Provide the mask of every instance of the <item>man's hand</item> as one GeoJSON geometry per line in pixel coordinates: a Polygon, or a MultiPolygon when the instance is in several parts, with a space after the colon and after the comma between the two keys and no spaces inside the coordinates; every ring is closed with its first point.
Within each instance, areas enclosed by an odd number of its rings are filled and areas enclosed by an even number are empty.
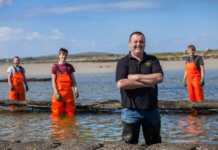
{"type": "Polygon", "coordinates": [[[10,90],[13,91],[14,91],[15,87],[14,89],[14,86],[10,86],[10,90]]]}
{"type": "Polygon", "coordinates": [[[79,93],[77,92],[75,92],[75,94],[76,100],[79,96],[79,93]]]}
{"type": "Polygon", "coordinates": [[[30,90],[29,89],[27,85],[26,88],[26,92],[30,90]]]}
{"type": "Polygon", "coordinates": [[[139,75],[137,74],[129,74],[128,76],[128,80],[129,79],[137,81],[139,80],[139,75]]]}
{"type": "Polygon", "coordinates": [[[204,86],[204,79],[202,77],[199,83],[201,85],[199,86],[204,86]]]}
{"type": "Polygon", "coordinates": [[[57,93],[56,96],[57,101],[61,101],[61,97],[59,93],[57,93]]]}
{"type": "Polygon", "coordinates": [[[184,87],[188,86],[187,85],[186,81],[184,79],[183,82],[184,87]]]}

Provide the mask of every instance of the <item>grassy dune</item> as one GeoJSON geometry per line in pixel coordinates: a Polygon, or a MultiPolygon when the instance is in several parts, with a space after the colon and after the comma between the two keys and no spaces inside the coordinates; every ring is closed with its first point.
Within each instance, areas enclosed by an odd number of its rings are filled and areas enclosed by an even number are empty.
{"type": "MultiPolygon", "coordinates": [[[[88,52],[86,53],[77,54],[69,55],[68,57],[68,61],[71,62],[111,62],[116,61],[127,54],[123,55],[122,55],[98,52],[88,52]]],[[[57,62],[58,58],[58,56],[56,55],[51,55],[49,56],[31,57],[21,58],[22,63],[53,63],[57,62]]],[[[152,55],[154,55],[160,59],[161,60],[166,60],[164,61],[171,60],[183,60],[188,54],[184,52],[179,52],[175,53],[152,53],[152,55]]],[[[218,51],[217,49],[215,50],[201,51],[197,51],[196,54],[199,55],[203,56],[205,59],[210,58],[218,58],[218,51]]],[[[0,62],[3,63],[11,63],[12,61],[12,59],[0,59],[0,62]]]]}
{"type": "MultiPolygon", "coordinates": [[[[188,54],[184,52],[179,52],[175,53],[152,53],[152,55],[154,55],[159,58],[166,57],[172,57],[170,56],[178,57],[187,56],[188,54]]],[[[218,50],[209,50],[207,51],[196,51],[197,56],[198,55],[203,55],[201,56],[207,55],[209,55],[207,54],[212,55],[213,54],[218,55],[218,50]]]]}

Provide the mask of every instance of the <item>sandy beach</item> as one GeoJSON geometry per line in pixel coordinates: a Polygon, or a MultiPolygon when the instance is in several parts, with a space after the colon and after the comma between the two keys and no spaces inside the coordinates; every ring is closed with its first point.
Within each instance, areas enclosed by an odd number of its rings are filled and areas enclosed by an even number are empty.
{"type": "MultiPolygon", "coordinates": [[[[100,73],[111,72],[115,72],[117,62],[96,62],[98,63],[92,62],[72,62],[74,63],[70,63],[75,67],[76,73],[100,73]]],[[[26,70],[26,75],[49,75],[51,71],[51,65],[52,67],[53,63],[44,63],[26,64],[22,64],[21,62],[21,66],[23,66],[26,70]]],[[[184,70],[185,62],[183,61],[160,61],[163,70],[184,70]]],[[[218,69],[218,60],[216,59],[206,59],[207,60],[204,60],[206,70],[207,69],[218,69]]],[[[1,69],[0,75],[1,77],[6,76],[7,76],[7,68],[11,65],[9,64],[0,64],[0,71],[1,69]]]]}

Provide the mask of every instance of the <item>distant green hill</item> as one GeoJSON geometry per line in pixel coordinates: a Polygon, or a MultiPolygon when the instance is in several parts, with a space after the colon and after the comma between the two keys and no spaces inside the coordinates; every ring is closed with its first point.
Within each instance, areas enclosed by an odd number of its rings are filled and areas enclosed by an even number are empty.
{"type": "MultiPolygon", "coordinates": [[[[108,60],[116,58],[120,58],[121,55],[117,54],[108,53],[100,52],[85,52],[87,53],[72,54],[68,55],[68,61],[92,61],[101,59],[104,60],[108,60]]],[[[21,58],[22,63],[40,63],[53,62],[57,62],[58,58],[58,55],[50,55],[48,56],[31,57],[29,57],[21,58]]],[[[4,63],[11,62],[12,62],[12,58],[10,59],[0,59],[0,62],[4,63]]]]}
{"type": "MultiPolygon", "coordinates": [[[[123,55],[109,53],[99,52],[85,52],[87,53],[71,54],[68,57],[68,61],[71,62],[109,62],[116,61],[125,55],[121,54],[123,55]]],[[[58,55],[51,55],[49,56],[31,57],[29,57],[21,58],[22,63],[53,63],[57,62],[58,58],[58,55]]],[[[161,60],[166,60],[164,61],[171,60],[183,60],[189,55],[185,52],[179,52],[175,53],[152,53],[152,55],[154,55],[160,59],[161,60]]],[[[208,50],[206,51],[197,51],[196,54],[199,55],[203,56],[205,59],[210,58],[218,58],[218,50],[208,50]]],[[[12,59],[0,59],[1,64],[2,63],[5,63],[12,62],[12,59]]]]}

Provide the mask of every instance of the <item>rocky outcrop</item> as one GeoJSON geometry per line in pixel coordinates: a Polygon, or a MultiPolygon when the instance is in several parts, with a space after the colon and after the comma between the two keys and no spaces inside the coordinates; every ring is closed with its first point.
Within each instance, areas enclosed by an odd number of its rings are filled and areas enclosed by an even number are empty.
{"type": "Polygon", "coordinates": [[[61,143],[56,143],[49,141],[30,141],[26,142],[16,141],[11,142],[9,141],[4,141],[0,140],[0,149],[3,150],[46,150],[53,149],[61,145],[61,143]]]}
{"type": "Polygon", "coordinates": [[[84,142],[77,141],[79,142],[72,142],[64,143],[60,142],[44,141],[26,141],[28,142],[13,141],[15,142],[0,140],[0,149],[3,150],[218,150],[218,144],[188,144],[182,143],[178,144],[174,143],[166,143],[156,144],[149,146],[142,146],[134,144],[119,143],[109,144],[104,144],[92,142],[88,143],[84,142]]]}
{"type": "MultiPolygon", "coordinates": [[[[27,81],[30,82],[38,82],[45,81],[49,81],[52,79],[50,78],[27,78],[27,81]]],[[[8,82],[8,79],[0,79],[0,82],[8,82]]]]}
{"type": "Polygon", "coordinates": [[[95,150],[100,148],[104,146],[104,145],[100,143],[96,143],[92,142],[94,143],[77,142],[74,142],[70,143],[63,143],[58,147],[54,149],[57,150],[95,150]]]}
{"type": "MultiPolygon", "coordinates": [[[[202,113],[206,114],[212,112],[217,112],[218,110],[218,101],[216,100],[207,100],[200,102],[193,102],[182,100],[178,101],[159,101],[158,105],[159,109],[163,112],[167,112],[171,111],[188,112],[191,110],[196,110],[202,114],[202,113]]],[[[99,102],[92,102],[84,104],[76,103],[76,108],[77,112],[96,112],[113,111],[120,110],[121,108],[121,104],[119,100],[107,100],[109,101],[99,102]]],[[[13,105],[20,106],[25,106],[31,108],[35,108],[45,110],[50,110],[51,105],[52,101],[27,101],[5,100],[0,100],[0,105],[3,106],[9,106],[13,105]]]]}
{"type": "Polygon", "coordinates": [[[152,145],[145,149],[148,150],[195,150],[195,146],[196,148],[197,144],[192,144],[176,143],[163,143],[159,144],[156,144],[152,145]]]}

